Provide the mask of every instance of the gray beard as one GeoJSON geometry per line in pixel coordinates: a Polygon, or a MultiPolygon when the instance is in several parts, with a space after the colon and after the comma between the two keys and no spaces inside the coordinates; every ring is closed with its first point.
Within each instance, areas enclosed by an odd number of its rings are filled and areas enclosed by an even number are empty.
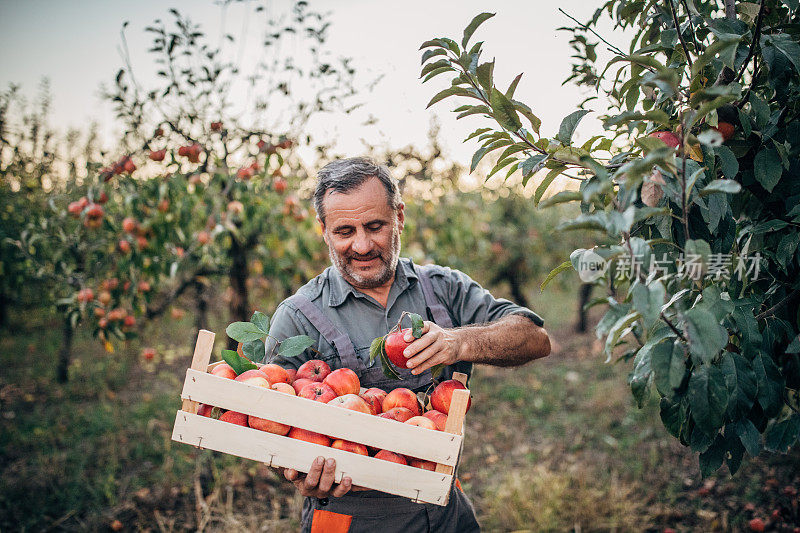
{"type": "Polygon", "coordinates": [[[372,289],[383,285],[391,279],[395,272],[399,260],[400,250],[400,239],[399,232],[393,231],[388,258],[384,257],[383,252],[378,258],[384,266],[384,270],[378,278],[370,279],[366,278],[353,270],[346,259],[337,254],[332,246],[328,245],[329,256],[332,262],[344,279],[356,288],[365,289],[372,289]]]}

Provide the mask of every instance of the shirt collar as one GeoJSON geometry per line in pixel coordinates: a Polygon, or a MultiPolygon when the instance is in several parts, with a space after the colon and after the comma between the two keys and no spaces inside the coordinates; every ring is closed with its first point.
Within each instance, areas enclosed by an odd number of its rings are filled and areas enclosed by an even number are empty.
{"type": "MultiPolygon", "coordinates": [[[[329,302],[329,306],[333,307],[337,307],[344,303],[349,295],[359,298],[364,298],[367,296],[354,287],[344,279],[338,269],[333,265],[328,268],[328,277],[330,293],[329,302]]],[[[414,269],[411,259],[401,257],[398,262],[393,283],[390,291],[399,291],[400,294],[411,285],[411,280],[416,281],[418,277],[414,269]]]]}

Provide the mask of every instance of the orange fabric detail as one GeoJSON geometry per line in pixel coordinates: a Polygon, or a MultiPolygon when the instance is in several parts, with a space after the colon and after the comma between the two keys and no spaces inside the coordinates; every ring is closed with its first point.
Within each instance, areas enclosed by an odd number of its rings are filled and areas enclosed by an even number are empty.
{"type": "Polygon", "coordinates": [[[456,477],[455,483],[456,487],[463,493],[464,492],[459,479],[457,478],[456,477]]]}
{"type": "Polygon", "coordinates": [[[352,516],[316,509],[313,514],[311,533],[348,533],[352,520],[352,516]]]}

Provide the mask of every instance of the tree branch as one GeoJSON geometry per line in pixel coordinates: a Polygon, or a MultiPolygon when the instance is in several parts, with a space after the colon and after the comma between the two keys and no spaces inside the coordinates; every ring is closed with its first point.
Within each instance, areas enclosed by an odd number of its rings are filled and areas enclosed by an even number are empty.
{"type": "MultiPolygon", "coordinates": [[[[748,55],[743,63],[741,69],[733,81],[737,82],[741,79],[746,69],[748,64],[754,55],[756,46],[759,40],[765,7],[765,0],[761,0],[759,11],[755,25],[755,29],[748,55]]],[[[754,69],[754,75],[755,73],[755,67],[754,69]]]]}
{"type": "Polygon", "coordinates": [[[756,316],[756,320],[761,320],[775,314],[779,310],[786,305],[789,301],[800,293],[800,289],[795,289],[773,306],[761,313],[756,316]]]}
{"type": "Polygon", "coordinates": [[[677,12],[674,4],[674,0],[669,0],[669,3],[674,25],[680,42],[690,68],[692,67],[692,61],[689,53],[688,48],[682,34],[677,16],[677,12]]]}

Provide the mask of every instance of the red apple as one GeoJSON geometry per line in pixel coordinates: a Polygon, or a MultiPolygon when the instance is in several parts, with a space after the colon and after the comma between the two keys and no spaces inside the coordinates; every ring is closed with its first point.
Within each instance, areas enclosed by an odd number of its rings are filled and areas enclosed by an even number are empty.
{"type": "Polygon", "coordinates": [[[292,385],[296,393],[299,395],[304,386],[311,383],[315,383],[314,381],[307,379],[297,379],[292,382],[292,385]]]}
{"type": "Polygon", "coordinates": [[[276,364],[266,364],[259,368],[260,371],[267,375],[268,380],[273,385],[280,382],[288,384],[290,381],[289,373],[283,368],[276,364]]]}
{"type": "Polygon", "coordinates": [[[410,458],[409,465],[416,468],[419,468],[431,471],[435,471],[436,467],[436,463],[429,461],[416,458],[410,458]]]}
{"type": "Polygon", "coordinates": [[[271,385],[271,389],[281,392],[296,396],[297,394],[292,385],[283,382],[279,382],[271,385]]]}
{"type": "Polygon", "coordinates": [[[270,388],[270,383],[266,375],[258,369],[252,369],[244,372],[236,377],[235,381],[246,383],[257,386],[266,388],[270,388]]]}
{"type": "Polygon", "coordinates": [[[360,390],[360,382],[356,373],[352,370],[348,368],[340,368],[333,371],[324,378],[323,383],[327,384],[333,389],[337,396],[341,396],[349,394],[358,395],[360,390]]]}
{"type": "Polygon", "coordinates": [[[670,131],[657,131],[649,134],[650,137],[658,138],[659,139],[669,146],[673,148],[677,148],[681,144],[680,137],[674,133],[670,131]]]}
{"type": "Polygon", "coordinates": [[[198,415],[206,417],[211,417],[211,413],[214,407],[210,405],[206,404],[199,404],[197,412],[198,415]]]}
{"type": "Polygon", "coordinates": [[[405,369],[407,368],[407,359],[402,353],[409,344],[404,339],[406,333],[411,333],[411,329],[409,327],[393,333],[391,333],[386,336],[385,347],[385,352],[390,361],[397,367],[405,369]]]}
{"type": "Polygon", "coordinates": [[[341,450],[359,454],[361,455],[368,456],[368,452],[366,446],[362,444],[352,442],[340,439],[335,439],[331,445],[332,448],[340,449],[341,450]]]}
{"type": "MultiPolygon", "coordinates": [[[[263,431],[283,436],[287,435],[292,428],[288,425],[250,415],[248,418],[248,425],[252,428],[263,431]]],[[[282,384],[287,386],[292,392],[280,391],[289,394],[294,395],[294,391],[288,384],[282,383],[282,384]]]]}
{"type": "Polygon", "coordinates": [[[424,413],[423,416],[433,421],[436,426],[437,430],[441,431],[445,430],[447,419],[447,415],[437,410],[433,409],[424,413]]]}
{"type": "Polygon", "coordinates": [[[344,408],[367,414],[372,414],[371,410],[367,402],[355,394],[344,394],[346,395],[336,397],[327,402],[330,405],[344,408]]]}
{"type": "Polygon", "coordinates": [[[224,378],[233,379],[237,378],[235,371],[227,363],[223,363],[213,367],[210,373],[224,378]]]}
{"type": "Polygon", "coordinates": [[[127,233],[134,233],[138,225],[136,220],[131,217],[127,217],[123,220],[122,225],[123,230],[127,233]]]}
{"type": "Polygon", "coordinates": [[[330,446],[332,440],[327,436],[300,428],[294,427],[289,432],[287,435],[288,437],[324,446],[330,446]]]}
{"type": "Polygon", "coordinates": [[[312,359],[302,364],[297,371],[296,375],[296,379],[309,379],[316,382],[322,382],[331,372],[329,365],[323,361],[315,359],[312,359]]]}
{"type": "Polygon", "coordinates": [[[414,416],[412,411],[404,407],[396,407],[383,412],[377,416],[400,422],[402,423],[414,416]]]}
{"type": "Polygon", "coordinates": [[[416,426],[432,430],[437,430],[435,423],[430,419],[423,416],[414,416],[403,423],[416,426]]]}
{"type": "Polygon", "coordinates": [[[416,394],[408,388],[398,388],[389,392],[382,402],[382,406],[384,413],[395,407],[404,407],[410,410],[414,416],[421,415],[422,413],[416,394]]]}
{"type": "Polygon", "coordinates": [[[382,411],[382,399],[378,395],[372,394],[368,394],[364,393],[359,396],[367,403],[370,409],[372,415],[379,415],[382,411]]]}
{"type": "MultiPolygon", "coordinates": [[[[430,397],[431,406],[435,409],[448,415],[452,398],[453,391],[459,389],[466,389],[466,387],[460,382],[456,380],[448,380],[437,385],[430,397]]],[[[471,397],[468,402],[467,411],[468,411],[471,405],[471,397]]]]}
{"type": "Polygon", "coordinates": [[[288,383],[292,384],[295,380],[297,371],[296,369],[288,368],[289,369],[285,369],[290,379],[288,383]]]}
{"type": "Polygon", "coordinates": [[[227,411],[221,415],[219,419],[221,421],[227,422],[247,427],[248,423],[248,415],[239,412],[231,411],[227,411]]]}
{"type": "Polygon", "coordinates": [[[312,382],[312,383],[305,385],[301,390],[298,396],[320,402],[327,403],[336,397],[335,392],[326,383],[312,382]]]}
{"type": "Polygon", "coordinates": [[[408,464],[406,460],[403,456],[390,451],[384,450],[380,450],[375,456],[375,458],[392,462],[404,465],[408,464]]]}

